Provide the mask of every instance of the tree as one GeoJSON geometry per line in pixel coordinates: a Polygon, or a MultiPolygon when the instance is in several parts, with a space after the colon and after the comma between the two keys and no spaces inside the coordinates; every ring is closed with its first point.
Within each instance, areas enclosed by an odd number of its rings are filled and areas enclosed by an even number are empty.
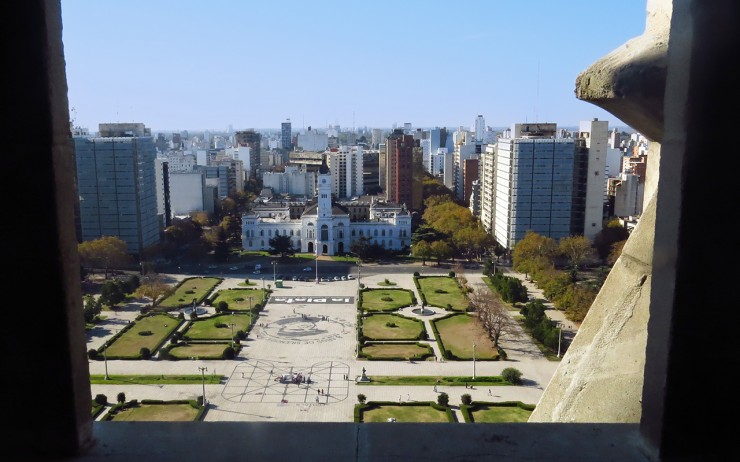
{"type": "Polygon", "coordinates": [[[502,370],[501,374],[502,378],[510,383],[517,385],[521,384],[522,380],[521,381],[522,373],[518,369],[509,367],[502,370]]]}
{"type": "Polygon", "coordinates": [[[290,236],[284,235],[277,235],[269,239],[268,243],[270,247],[269,252],[272,255],[280,255],[281,258],[294,255],[296,251],[296,249],[292,247],[292,242],[290,236]]]}
{"type": "Polygon", "coordinates": [[[368,238],[364,236],[361,236],[350,245],[350,252],[358,256],[361,260],[365,260],[369,256],[370,248],[370,242],[368,238]]]}
{"type": "Polygon", "coordinates": [[[120,238],[113,236],[105,236],[98,239],[83,242],[78,245],[78,251],[82,264],[89,268],[96,267],[104,269],[104,276],[107,281],[108,273],[109,269],[122,267],[131,263],[132,259],[127,251],[127,244],[120,238]]]}
{"type": "Polygon", "coordinates": [[[364,404],[366,401],[366,395],[365,395],[361,393],[357,395],[357,399],[359,403],[364,404]]]}
{"type": "Polygon", "coordinates": [[[504,336],[512,337],[519,337],[519,332],[515,323],[509,315],[506,307],[500,297],[484,286],[473,292],[469,297],[472,305],[477,315],[477,319],[480,325],[486,332],[496,348],[498,348],[500,339],[504,336]]]}
{"type": "Polygon", "coordinates": [[[165,283],[161,276],[155,274],[146,277],[140,286],[135,291],[134,295],[140,298],[146,297],[150,299],[154,305],[160,297],[170,294],[174,289],[169,284],[165,283]]]}
{"type": "Polygon", "coordinates": [[[432,257],[431,246],[427,241],[421,240],[412,246],[412,253],[414,256],[422,259],[422,265],[425,265],[427,259],[432,257]]]}
{"type": "Polygon", "coordinates": [[[556,242],[551,238],[541,235],[529,230],[522,239],[515,244],[513,251],[513,261],[515,270],[526,274],[533,274],[542,269],[553,266],[553,261],[558,252],[558,248],[556,242]]]}
{"type": "Polygon", "coordinates": [[[449,404],[449,396],[447,393],[443,392],[437,396],[437,401],[438,405],[443,406],[448,406],[449,404]]]}
{"type": "Polygon", "coordinates": [[[622,226],[618,219],[613,219],[608,221],[602,229],[594,238],[594,246],[598,253],[599,257],[603,260],[607,259],[614,243],[626,240],[630,234],[624,226],[622,226]]]}
{"type": "Polygon", "coordinates": [[[621,256],[624,246],[628,241],[624,240],[615,243],[611,245],[611,250],[607,258],[607,262],[611,265],[614,265],[619,257],[621,256]]]}
{"type": "Polygon", "coordinates": [[[109,305],[114,305],[123,301],[126,297],[125,293],[122,291],[121,286],[117,281],[111,280],[104,283],[101,288],[101,293],[99,299],[103,304],[109,305]]]}
{"type": "Polygon", "coordinates": [[[560,240],[558,248],[559,248],[559,252],[567,258],[571,266],[577,271],[579,266],[580,265],[594,254],[594,250],[590,241],[584,236],[568,236],[560,240]]]}
{"type": "Polygon", "coordinates": [[[226,240],[230,247],[238,247],[241,245],[242,231],[242,224],[241,219],[235,216],[231,215],[227,215],[222,219],[220,226],[226,233],[226,240]]]}
{"type": "Polygon", "coordinates": [[[470,405],[472,402],[472,398],[470,394],[468,393],[464,393],[466,394],[461,395],[461,403],[465,405],[470,405]]]}
{"type": "Polygon", "coordinates": [[[452,249],[446,242],[442,241],[436,241],[432,243],[430,248],[432,256],[437,260],[437,265],[440,265],[442,260],[449,259],[452,255],[452,249]]]}
{"type": "Polygon", "coordinates": [[[117,395],[117,401],[120,405],[121,404],[125,403],[126,399],[126,396],[124,392],[119,392],[117,395]]]}

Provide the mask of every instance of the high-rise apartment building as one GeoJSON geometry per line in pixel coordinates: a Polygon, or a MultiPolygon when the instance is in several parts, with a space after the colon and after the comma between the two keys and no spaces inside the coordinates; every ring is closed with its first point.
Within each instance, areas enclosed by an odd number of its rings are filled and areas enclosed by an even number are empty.
{"type": "Polygon", "coordinates": [[[385,170],[385,183],[384,191],[387,200],[399,204],[405,204],[411,207],[413,196],[412,191],[412,168],[414,141],[413,135],[409,134],[404,134],[404,130],[396,128],[386,141],[385,170]]]}
{"type": "Polygon", "coordinates": [[[479,160],[479,174],[480,220],[483,227],[488,234],[493,234],[495,214],[494,212],[495,196],[495,159],[496,145],[489,144],[481,154],[479,160]]]}
{"type": "Polygon", "coordinates": [[[235,141],[237,147],[242,146],[249,147],[248,156],[249,154],[249,161],[244,163],[249,166],[248,175],[249,173],[249,179],[258,179],[260,170],[261,148],[261,134],[251,130],[239,131],[235,132],[235,141]]]}
{"type": "Polygon", "coordinates": [[[282,122],[281,127],[281,144],[283,149],[288,151],[292,150],[292,126],[289,118],[286,122],[282,122]]]}
{"type": "Polygon", "coordinates": [[[474,136],[474,141],[479,142],[485,141],[484,140],[486,129],[485,120],[482,115],[478,115],[475,120],[473,128],[474,136]]]}
{"type": "Polygon", "coordinates": [[[575,146],[573,139],[555,138],[556,129],[555,124],[515,124],[510,138],[499,138],[495,158],[496,187],[494,201],[494,236],[499,243],[510,250],[530,230],[557,240],[571,234],[571,220],[573,201],[575,146]]]}
{"type": "MultiPolygon", "coordinates": [[[[580,183],[581,193],[574,196],[575,200],[580,198],[583,204],[582,218],[574,218],[572,233],[576,235],[580,234],[592,241],[597,233],[601,231],[604,217],[606,181],[606,164],[609,134],[607,121],[601,121],[594,119],[590,121],[584,121],[580,123],[578,137],[584,140],[586,149],[585,174],[575,180],[580,183]]],[[[573,210],[580,214],[581,210],[573,210]]]]}
{"type": "Polygon", "coordinates": [[[333,150],[328,154],[328,163],[332,177],[332,192],[337,199],[349,198],[362,195],[364,193],[363,178],[363,151],[362,147],[356,146],[351,147],[347,146],[341,146],[333,150]]]}
{"type": "Polygon", "coordinates": [[[129,253],[136,255],[160,241],[160,226],[157,208],[157,189],[155,175],[156,146],[150,130],[140,123],[100,124],[98,137],[74,137],[76,172],[76,184],[79,214],[78,237],[80,241],[94,240],[106,236],[115,236],[126,242],[129,253]]]}

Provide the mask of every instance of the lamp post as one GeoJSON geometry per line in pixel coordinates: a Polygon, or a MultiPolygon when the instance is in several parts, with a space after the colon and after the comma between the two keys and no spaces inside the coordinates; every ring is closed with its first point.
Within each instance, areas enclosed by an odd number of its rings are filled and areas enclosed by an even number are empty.
{"type": "Polygon", "coordinates": [[[202,386],[203,406],[207,405],[207,401],[205,395],[205,381],[204,374],[206,370],[207,372],[207,367],[198,367],[202,374],[202,386]]]}
{"type": "Polygon", "coordinates": [[[361,275],[361,261],[358,255],[357,266],[358,264],[358,289],[361,285],[361,281],[360,283],[361,275]]]}
{"type": "Polygon", "coordinates": [[[273,261],[274,262],[271,262],[273,266],[273,284],[277,283],[276,282],[276,272],[277,262],[273,261]]]}
{"type": "Polygon", "coordinates": [[[559,331],[558,344],[558,350],[557,357],[560,358],[561,356],[561,346],[562,328],[560,324],[558,326],[559,331]]]}
{"type": "Polygon", "coordinates": [[[104,379],[106,380],[110,380],[110,378],[108,373],[107,358],[107,346],[106,346],[103,351],[104,357],[105,371],[105,375],[104,379]]]}
{"type": "Polygon", "coordinates": [[[317,239],[315,242],[316,251],[315,264],[315,283],[317,284],[319,283],[318,266],[319,248],[318,246],[319,244],[317,239]]]}
{"type": "Polygon", "coordinates": [[[475,355],[476,349],[476,345],[477,344],[473,343],[473,380],[477,379],[476,378],[476,353],[475,355]]]}
{"type": "Polygon", "coordinates": [[[234,329],[235,323],[233,322],[234,320],[234,315],[232,311],[232,322],[230,323],[231,331],[231,342],[232,350],[234,347],[234,329]]]}

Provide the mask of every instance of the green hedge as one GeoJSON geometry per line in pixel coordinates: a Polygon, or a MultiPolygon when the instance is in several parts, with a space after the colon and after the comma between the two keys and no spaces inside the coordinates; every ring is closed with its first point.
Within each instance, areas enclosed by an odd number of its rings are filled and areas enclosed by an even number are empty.
{"type": "Polygon", "coordinates": [[[469,405],[460,404],[460,410],[465,423],[475,423],[471,413],[484,406],[493,407],[511,407],[515,406],[528,411],[533,411],[536,406],[531,404],[526,404],[519,401],[489,402],[482,402],[474,401],[469,405]]]}
{"type": "Polygon", "coordinates": [[[429,349],[427,353],[412,357],[411,360],[426,360],[426,359],[434,356],[434,351],[432,348],[425,344],[417,342],[416,343],[410,342],[390,342],[379,341],[375,342],[364,342],[358,349],[358,358],[365,359],[371,361],[405,361],[410,358],[390,358],[386,357],[380,358],[376,358],[363,352],[362,350],[362,346],[376,345],[381,344],[399,344],[406,345],[413,344],[422,347],[426,347],[429,349]]]}

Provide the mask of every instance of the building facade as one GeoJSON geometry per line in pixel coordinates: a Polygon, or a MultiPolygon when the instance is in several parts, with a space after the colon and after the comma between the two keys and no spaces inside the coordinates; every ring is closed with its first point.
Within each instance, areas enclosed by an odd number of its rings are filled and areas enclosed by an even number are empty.
{"type": "Polygon", "coordinates": [[[404,134],[403,130],[397,129],[386,139],[385,172],[385,183],[384,191],[387,201],[403,204],[411,205],[413,197],[412,184],[412,168],[414,141],[413,135],[409,134],[404,134]]]}
{"type": "Polygon", "coordinates": [[[411,228],[411,216],[406,207],[383,203],[372,203],[370,207],[368,219],[354,222],[347,208],[332,200],[332,176],[325,159],[318,173],[316,202],[306,206],[299,218],[292,218],[289,205],[278,206],[272,205],[266,208],[256,207],[242,217],[242,244],[244,250],[266,250],[270,248],[269,240],[278,235],[289,236],[293,247],[300,252],[315,253],[322,255],[339,255],[349,252],[353,242],[361,238],[367,238],[371,243],[380,245],[388,250],[401,250],[410,246],[411,228]]]}
{"type": "Polygon", "coordinates": [[[571,220],[573,201],[574,169],[575,148],[573,139],[548,137],[540,132],[518,130],[515,126],[514,133],[518,133],[521,137],[511,138],[500,138],[497,144],[495,169],[494,236],[498,243],[510,250],[530,230],[556,240],[571,235],[571,220]]]}
{"type": "Polygon", "coordinates": [[[106,236],[115,236],[126,242],[129,254],[139,255],[147,248],[160,242],[160,223],[157,208],[157,189],[155,175],[156,146],[150,131],[140,124],[100,124],[98,137],[73,137],[74,141],[79,218],[78,240],[83,241],[93,240],[106,236]]]}

